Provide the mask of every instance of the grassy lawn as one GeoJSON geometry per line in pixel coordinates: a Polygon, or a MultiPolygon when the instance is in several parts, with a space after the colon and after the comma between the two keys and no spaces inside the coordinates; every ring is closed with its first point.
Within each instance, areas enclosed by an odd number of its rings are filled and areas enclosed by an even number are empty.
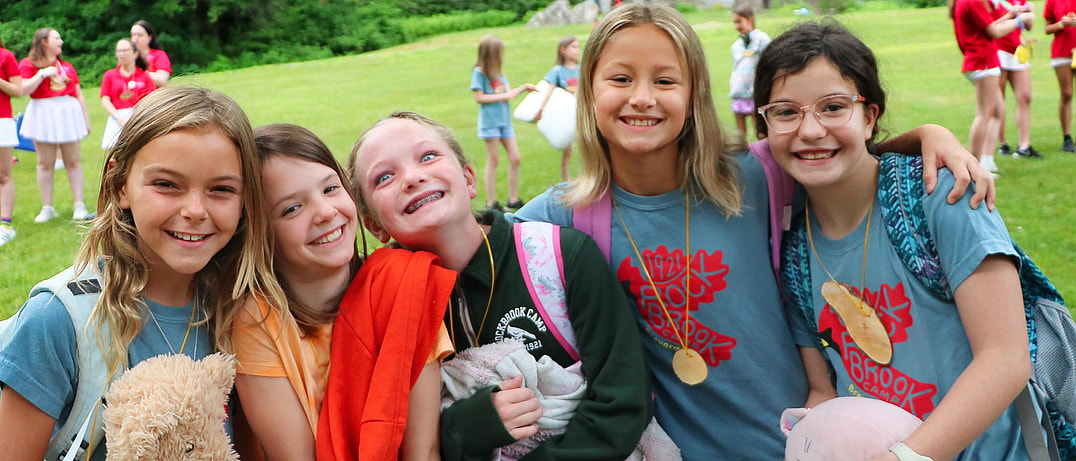
{"type": "MultiPolygon", "coordinates": [[[[487,33],[497,34],[506,44],[505,71],[513,85],[540,80],[552,65],[558,38],[571,34],[585,40],[589,25],[537,29],[516,26],[445,35],[412,44],[363,55],[174,78],[174,84],[196,84],[220,90],[238,99],[255,125],[285,121],[305,126],[319,134],[342,161],[360,132],[377,119],[396,109],[414,110],[441,120],[454,129],[479,171],[484,163],[484,146],[476,136],[477,107],[468,88],[478,40],[487,33]]],[[[1076,296],[1076,235],[1067,228],[1075,219],[1076,155],[1061,153],[1057,115],[1058,87],[1049,63],[1049,38],[1042,36],[1040,23],[1033,34],[1041,38],[1033,60],[1032,141],[1045,158],[1042,162],[998,158],[1002,176],[998,181],[1000,209],[1013,236],[1069,298],[1076,296]]],[[[851,13],[838,18],[876,50],[889,94],[889,112],[880,122],[894,134],[926,122],[944,124],[965,140],[974,110],[973,88],[959,72],[961,60],[945,8],[920,10],[902,9],[851,13]]],[[[81,235],[78,226],[64,219],[36,225],[32,221],[40,207],[32,153],[15,151],[22,161],[14,170],[18,191],[15,219],[18,238],[0,250],[0,319],[12,314],[24,300],[32,285],[71,264],[81,235]]],[[[727,11],[701,11],[689,14],[708,50],[716,104],[727,126],[732,127],[726,94],[730,65],[729,46],[736,36],[727,11]]],[[[558,180],[560,153],[549,146],[531,124],[516,123],[517,138],[522,152],[521,196],[533,197],[558,180]]],[[[96,88],[85,88],[94,131],[82,144],[89,206],[94,207],[104,155],[98,144],[106,116],[98,101],[96,88]]],[[[774,36],[797,19],[788,13],[770,12],[758,16],[758,27],[774,36]]],[[[56,206],[62,217],[71,215],[71,199],[64,173],[56,173],[56,206]]],[[[503,165],[498,185],[502,202],[508,193],[503,165]]],[[[1007,125],[1010,141],[1016,141],[1015,125],[1007,125]]],[[[17,112],[27,103],[24,97],[14,102],[17,112]]],[[[481,206],[485,198],[481,193],[474,206],[481,206]]]]}

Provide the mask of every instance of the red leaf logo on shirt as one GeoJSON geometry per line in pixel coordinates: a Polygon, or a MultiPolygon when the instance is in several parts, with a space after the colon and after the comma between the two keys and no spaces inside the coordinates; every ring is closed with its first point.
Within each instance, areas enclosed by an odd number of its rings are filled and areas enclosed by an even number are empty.
{"type": "MultiPolygon", "coordinates": [[[[830,330],[833,345],[840,353],[843,367],[857,387],[867,394],[899,406],[922,419],[934,409],[933,398],[938,391],[935,384],[921,382],[893,367],[879,364],[865,354],[852,339],[846,328],[833,308],[826,303],[817,322],[820,334],[830,330]]],[[[911,301],[906,295],[903,284],[893,287],[883,284],[877,293],[864,289],[864,298],[874,307],[887,330],[893,345],[908,340],[907,330],[914,323],[910,313],[911,301]]]]}
{"type": "Polygon", "coordinates": [[[717,366],[721,361],[730,359],[732,350],[737,342],[735,338],[721,334],[699,322],[695,316],[685,319],[692,311],[697,311],[699,304],[713,302],[715,293],[724,290],[727,285],[725,278],[730,268],[722,262],[722,254],[719,250],[709,255],[701,250],[691,258],[690,286],[687,290],[687,259],[681,248],[671,252],[664,246],[660,246],[655,250],[643,250],[642,259],[653,281],[653,286],[641,269],[635,266],[632,258],[625,258],[619,266],[617,274],[618,279],[629,283],[629,291],[637,301],[640,313],[658,336],[678,346],[677,332],[684,337],[689,346],[700,353],[709,366],[717,366]],[[664,301],[667,311],[663,309],[660,301],[664,301]]]}

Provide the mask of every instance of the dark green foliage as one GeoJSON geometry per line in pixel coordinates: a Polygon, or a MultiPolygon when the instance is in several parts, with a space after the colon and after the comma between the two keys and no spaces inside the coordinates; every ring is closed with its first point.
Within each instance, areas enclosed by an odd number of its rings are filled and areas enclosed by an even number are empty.
{"type": "MultiPolygon", "coordinates": [[[[542,9],[550,4],[553,0],[381,0],[395,5],[406,16],[433,16],[465,11],[480,12],[493,10],[512,11],[516,14],[515,19],[520,19],[528,12],[542,9]]],[[[582,0],[569,1],[574,5],[582,0]]]]}
{"type": "Polygon", "coordinates": [[[398,23],[405,32],[408,41],[416,40],[424,37],[459,31],[471,30],[480,28],[504,26],[516,22],[516,13],[510,11],[490,10],[483,12],[463,12],[430,16],[415,16],[402,19],[398,23]]]}
{"type": "Polygon", "coordinates": [[[159,43],[168,54],[177,75],[206,70],[216,71],[265,64],[309,60],[381,49],[421,37],[447,32],[505,25],[518,21],[526,12],[544,7],[549,0],[267,0],[256,2],[244,0],[29,0],[5,0],[0,31],[5,46],[21,59],[27,56],[34,31],[44,26],[57,29],[65,42],[63,59],[73,62],[85,87],[98,85],[105,71],[115,66],[114,45],[119,38],[129,37],[130,26],[139,19],[146,19],[157,29],[159,43]]]}
{"type": "Polygon", "coordinates": [[[928,8],[933,7],[944,6],[948,4],[948,0],[903,0],[903,2],[918,8],[928,8]]]}

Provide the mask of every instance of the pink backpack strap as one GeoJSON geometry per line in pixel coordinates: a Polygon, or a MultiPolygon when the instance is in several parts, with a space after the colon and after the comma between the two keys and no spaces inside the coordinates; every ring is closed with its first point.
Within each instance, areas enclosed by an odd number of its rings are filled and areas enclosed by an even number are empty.
{"type": "Polygon", "coordinates": [[[770,151],[768,140],[764,139],[750,144],[749,149],[759,160],[763,167],[767,181],[769,199],[771,254],[771,261],[775,274],[779,276],[780,253],[782,232],[790,228],[792,209],[791,205],[794,191],[794,180],[777,163],[770,151]]]}
{"type": "Polygon", "coordinates": [[[607,260],[611,263],[611,215],[612,211],[610,193],[609,191],[601,196],[598,200],[586,207],[580,208],[573,208],[573,223],[572,227],[587,234],[595,241],[607,260]]]}
{"type": "Polygon", "coordinates": [[[543,222],[524,222],[513,224],[517,255],[525,283],[538,311],[549,330],[573,359],[579,361],[580,357],[576,347],[577,343],[567,311],[562,254],[560,243],[560,227],[555,225],[543,222]]]}

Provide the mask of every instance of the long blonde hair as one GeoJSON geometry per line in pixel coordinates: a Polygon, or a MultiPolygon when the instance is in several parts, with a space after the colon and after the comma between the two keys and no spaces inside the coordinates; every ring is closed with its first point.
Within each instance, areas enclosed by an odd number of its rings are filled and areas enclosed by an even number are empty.
{"type": "Polygon", "coordinates": [[[743,150],[744,146],[735,139],[726,139],[723,135],[713,102],[708,68],[701,41],[693,29],[675,9],[661,4],[625,3],[616,8],[595,26],[584,50],[580,64],[580,80],[578,92],[577,126],[582,162],[582,171],[566,188],[562,203],[570,207],[584,207],[594,202],[609,191],[612,178],[612,170],[607,141],[598,128],[593,80],[596,66],[607,44],[618,33],[634,26],[651,25],[665,32],[679,48],[690,83],[691,95],[686,120],[678,139],[680,187],[697,189],[698,194],[710,201],[727,217],[740,214],[742,195],[737,172],[739,167],[729,153],[743,150]]]}
{"type": "Polygon", "coordinates": [[[280,303],[285,297],[273,274],[267,214],[261,180],[261,168],[248,119],[237,103],[222,93],[189,86],[171,86],[155,91],[139,102],[113,148],[107,152],[97,207],[98,217],[94,220],[80,248],[76,262],[76,272],[82,272],[88,265],[103,262],[101,282],[102,292],[91,316],[91,324],[108,326],[110,333],[107,344],[97,328],[98,339],[109,363],[125,363],[129,345],[142,332],[145,303],[141,296],[147,285],[150,266],[141,249],[131,210],[119,207],[120,195],[135,159],[142,148],[154,140],[179,130],[189,129],[217,131],[232,141],[239,152],[243,184],[242,198],[243,212],[236,230],[230,241],[194,276],[198,304],[204,307],[206,315],[205,323],[219,350],[231,351],[231,344],[227,336],[233,317],[247,295],[257,294],[280,303]]]}
{"type": "Polygon", "coordinates": [[[478,50],[478,57],[475,66],[480,68],[481,72],[490,80],[496,80],[502,76],[503,46],[503,42],[495,36],[491,35],[486,35],[480,40],[478,50]]]}

